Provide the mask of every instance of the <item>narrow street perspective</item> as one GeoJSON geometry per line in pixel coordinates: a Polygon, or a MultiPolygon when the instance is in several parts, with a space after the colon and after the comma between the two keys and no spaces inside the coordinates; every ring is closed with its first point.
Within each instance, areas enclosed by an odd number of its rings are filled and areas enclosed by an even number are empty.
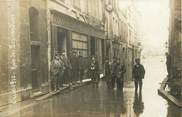
{"type": "Polygon", "coordinates": [[[157,90],[160,86],[161,82],[167,73],[165,67],[165,59],[162,55],[157,57],[150,57],[143,60],[143,62],[147,72],[144,80],[143,91],[141,99],[140,100],[139,95],[135,95],[134,89],[134,85],[133,81],[125,81],[125,84],[123,92],[120,90],[113,90],[109,89],[104,79],[100,81],[99,85],[93,84],[87,85],[77,89],[61,94],[55,96],[49,99],[38,102],[34,101],[26,106],[22,106],[21,104],[9,109],[5,114],[9,117],[164,117],[181,117],[181,109],[177,107],[173,104],[165,100],[157,94],[157,90]]]}
{"type": "Polygon", "coordinates": [[[181,8],[182,0],[0,0],[0,117],[182,117],[182,53],[181,8]]]}

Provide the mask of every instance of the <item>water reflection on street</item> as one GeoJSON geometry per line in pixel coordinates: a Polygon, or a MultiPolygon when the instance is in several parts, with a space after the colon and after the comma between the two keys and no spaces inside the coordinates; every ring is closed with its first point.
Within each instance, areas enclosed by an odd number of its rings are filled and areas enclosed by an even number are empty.
{"type": "MultiPolygon", "coordinates": [[[[181,112],[180,108],[175,107],[174,105],[169,103],[157,94],[157,89],[159,88],[160,84],[159,84],[166,75],[165,62],[160,62],[165,58],[161,57],[156,57],[154,58],[149,58],[142,61],[146,69],[146,76],[144,80],[143,92],[142,94],[138,94],[134,92],[134,85],[132,81],[126,81],[125,84],[124,91],[108,89],[105,81],[101,81],[98,86],[93,84],[79,88],[70,92],[58,95],[51,98],[38,103],[36,103],[26,108],[24,108],[17,112],[11,114],[10,117],[181,117],[181,112]]],[[[22,108],[21,107],[16,108],[22,108]]]]}

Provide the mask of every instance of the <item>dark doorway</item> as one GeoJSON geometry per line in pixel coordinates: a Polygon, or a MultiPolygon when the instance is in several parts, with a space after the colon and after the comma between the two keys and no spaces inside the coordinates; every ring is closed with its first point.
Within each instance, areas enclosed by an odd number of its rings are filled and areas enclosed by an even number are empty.
{"type": "Polygon", "coordinates": [[[93,38],[92,36],[90,42],[91,54],[93,56],[95,56],[96,43],[94,36],[93,38]]]}
{"type": "Polygon", "coordinates": [[[60,29],[57,34],[57,50],[58,52],[62,52],[63,50],[66,51],[67,51],[67,43],[66,39],[67,41],[66,37],[67,33],[65,30],[62,30],[60,29]]]}
{"type": "Polygon", "coordinates": [[[32,45],[31,48],[31,60],[32,64],[31,62],[32,70],[32,85],[33,91],[36,91],[40,89],[40,46],[38,45],[32,45]]]}
{"type": "Polygon", "coordinates": [[[109,56],[105,56],[105,45],[104,40],[101,41],[102,51],[102,63],[104,66],[105,59],[109,56]]]}

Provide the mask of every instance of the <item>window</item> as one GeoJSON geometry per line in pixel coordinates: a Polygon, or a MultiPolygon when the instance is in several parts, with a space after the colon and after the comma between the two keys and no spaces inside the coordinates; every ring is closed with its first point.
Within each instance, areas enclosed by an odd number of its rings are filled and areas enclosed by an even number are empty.
{"type": "Polygon", "coordinates": [[[29,10],[29,16],[30,30],[30,37],[31,41],[39,41],[39,13],[37,9],[33,7],[32,6],[29,10]]]}
{"type": "Polygon", "coordinates": [[[81,52],[81,53],[83,57],[87,57],[88,55],[88,45],[87,36],[76,33],[72,33],[72,45],[73,49],[77,51],[77,52],[81,52]]]}

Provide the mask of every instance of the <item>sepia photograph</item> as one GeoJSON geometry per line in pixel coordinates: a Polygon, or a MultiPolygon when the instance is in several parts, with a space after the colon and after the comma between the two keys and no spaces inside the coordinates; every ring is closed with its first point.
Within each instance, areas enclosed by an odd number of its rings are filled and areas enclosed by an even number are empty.
{"type": "Polygon", "coordinates": [[[0,117],[182,117],[182,27],[182,0],[0,0],[0,117]]]}

